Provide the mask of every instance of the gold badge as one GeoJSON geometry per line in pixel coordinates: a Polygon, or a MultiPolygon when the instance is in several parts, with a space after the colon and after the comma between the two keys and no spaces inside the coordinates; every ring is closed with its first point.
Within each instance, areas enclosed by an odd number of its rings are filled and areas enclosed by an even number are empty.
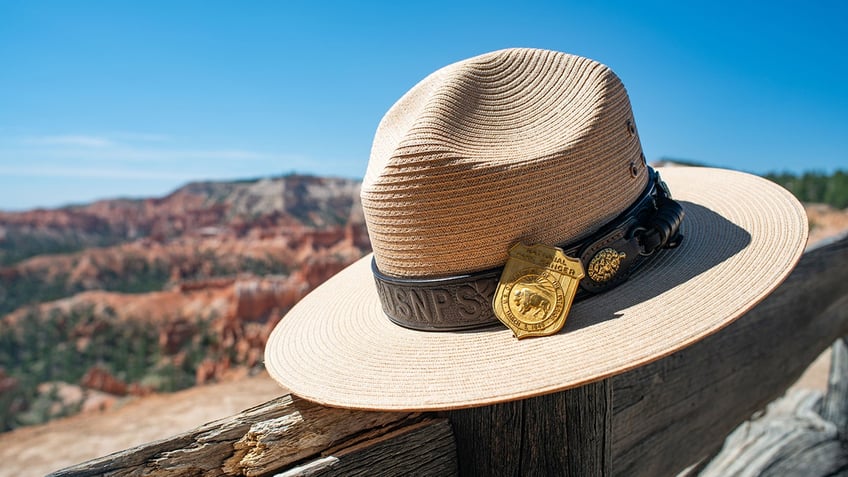
{"type": "Polygon", "coordinates": [[[525,246],[524,244],[516,244],[509,250],[509,258],[500,279],[493,301],[494,311],[499,320],[512,330],[517,339],[532,336],[546,336],[556,333],[563,327],[578,287],[580,279],[584,277],[584,271],[580,260],[566,256],[561,249],[544,245],[525,246]]]}

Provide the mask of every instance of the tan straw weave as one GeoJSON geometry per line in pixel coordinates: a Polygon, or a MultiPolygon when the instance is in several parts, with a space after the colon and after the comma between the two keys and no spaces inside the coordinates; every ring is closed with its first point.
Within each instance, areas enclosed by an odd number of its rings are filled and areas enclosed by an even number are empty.
{"type": "Polygon", "coordinates": [[[517,242],[559,244],[587,235],[613,218],[635,200],[648,180],[627,94],[620,80],[609,68],[589,59],[549,51],[520,49],[491,53],[443,68],[421,82],[394,105],[378,127],[362,192],[363,207],[377,263],[382,271],[399,276],[439,276],[503,266],[509,246],[517,242]],[[636,178],[631,173],[631,163],[639,169],[636,178]]]}
{"type": "MultiPolygon", "coordinates": [[[[431,410],[468,407],[524,398],[570,388],[620,373],[670,354],[726,326],[768,295],[788,274],[804,250],[807,222],[801,205],[785,190],[763,179],[738,172],[706,168],[665,168],[659,172],[686,213],[681,229],[686,238],[678,248],[662,251],[619,287],[574,304],[563,329],[555,335],[517,341],[510,330],[497,326],[465,332],[416,331],[393,324],[383,313],[367,257],[338,274],[301,301],[276,327],[266,347],[266,367],[273,377],[297,395],[328,405],[360,409],[431,410]]],[[[400,277],[437,277],[503,266],[508,247],[516,242],[560,244],[587,236],[628,207],[645,187],[647,175],[627,96],[621,82],[608,68],[593,61],[556,52],[520,49],[494,52],[443,68],[419,83],[388,112],[377,132],[361,196],[378,266],[385,274],[400,277]]]]}

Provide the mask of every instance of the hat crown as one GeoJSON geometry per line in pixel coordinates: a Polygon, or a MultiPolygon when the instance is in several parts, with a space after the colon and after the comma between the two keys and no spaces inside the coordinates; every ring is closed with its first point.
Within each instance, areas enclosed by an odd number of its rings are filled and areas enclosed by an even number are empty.
{"type": "Polygon", "coordinates": [[[608,67],[589,59],[562,53],[531,49],[509,49],[486,54],[444,67],[417,84],[390,109],[377,129],[362,190],[362,205],[377,265],[383,273],[400,277],[437,277],[474,272],[504,265],[509,247],[517,242],[555,244],[569,243],[591,234],[635,202],[649,180],[627,93],[618,77],[608,67]]]}

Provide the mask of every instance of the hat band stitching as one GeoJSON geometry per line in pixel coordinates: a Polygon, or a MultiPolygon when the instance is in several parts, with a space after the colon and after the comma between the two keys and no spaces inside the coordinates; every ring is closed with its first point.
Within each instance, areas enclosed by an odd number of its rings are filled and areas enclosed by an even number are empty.
{"type": "MultiPolygon", "coordinates": [[[[643,264],[650,260],[659,249],[676,247],[683,240],[678,228],[684,216],[682,207],[672,199],[667,187],[656,171],[649,167],[649,181],[644,191],[636,201],[622,213],[587,239],[560,247],[570,256],[578,257],[589,272],[582,281],[574,301],[579,301],[609,290],[623,283],[643,264]],[[612,257],[612,267],[607,258],[612,257]]],[[[500,324],[493,311],[492,302],[503,267],[468,274],[438,278],[403,278],[388,276],[379,271],[376,260],[372,259],[372,270],[383,311],[391,321],[403,327],[425,331],[455,331],[481,328],[500,324]]]]}

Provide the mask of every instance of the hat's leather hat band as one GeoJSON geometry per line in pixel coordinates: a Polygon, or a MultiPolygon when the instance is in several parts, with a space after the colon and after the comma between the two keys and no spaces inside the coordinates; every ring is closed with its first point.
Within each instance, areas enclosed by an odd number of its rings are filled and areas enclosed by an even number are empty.
{"type": "MultiPolygon", "coordinates": [[[[676,247],[683,238],[678,229],[684,215],[682,207],[671,198],[669,191],[657,172],[649,168],[649,182],[640,198],[620,215],[591,236],[579,242],[560,247],[569,256],[579,258],[588,274],[581,280],[575,301],[606,291],[622,283],[640,266],[662,249],[676,247]],[[613,258],[614,266],[602,263],[609,256],[613,258]]],[[[379,271],[376,262],[372,260],[372,269],[384,313],[396,324],[413,329],[431,331],[453,331],[480,328],[501,323],[494,315],[492,302],[503,268],[497,268],[465,275],[437,278],[401,278],[388,276],[379,271]]]]}

